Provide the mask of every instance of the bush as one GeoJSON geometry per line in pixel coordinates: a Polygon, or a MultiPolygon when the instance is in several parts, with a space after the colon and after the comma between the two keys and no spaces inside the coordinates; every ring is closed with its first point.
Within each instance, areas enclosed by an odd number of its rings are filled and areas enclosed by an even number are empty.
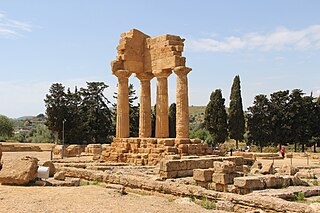
{"type": "Polygon", "coordinates": [[[297,196],[296,194],[295,197],[295,201],[300,202],[304,201],[305,200],[305,196],[303,192],[298,192],[297,196]]]}
{"type": "Polygon", "coordinates": [[[199,203],[202,207],[209,210],[217,208],[216,207],[216,206],[215,202],[210,201],[206,198],[208,197],[202,197],[200,202],[199,203]]]}
{"type": "Polygon", "coordinates": [[[279,150],[277,146],[268,146],[263,148],[263,152],[270,153],[275,153],[279,152],[279,150]]]}

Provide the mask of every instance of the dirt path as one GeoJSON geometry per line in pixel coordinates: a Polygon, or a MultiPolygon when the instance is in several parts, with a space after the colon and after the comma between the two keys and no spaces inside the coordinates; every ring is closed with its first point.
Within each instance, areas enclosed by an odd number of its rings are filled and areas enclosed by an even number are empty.
{"type": "Polygon", "coordinates": [[[130,193],[126,195],[121,195],[117,192],[111,189],[107,189],[100,186],[92,186],[94,185],[75,187],[25,187],[3,186],[0,185],[0,212],[5,213],[35,213],[39,212],[44,213],[74,212],[95,213],[105,212],[124,213],[128,212],[133,213],[137,212],[142,213],[170,212],[174,213],[179,212],[184,213],[209,212],[213,212],[191,202],[177,202],[180,200],[167,199],[169,198],[155,196],[134,194],[130,193]]]}

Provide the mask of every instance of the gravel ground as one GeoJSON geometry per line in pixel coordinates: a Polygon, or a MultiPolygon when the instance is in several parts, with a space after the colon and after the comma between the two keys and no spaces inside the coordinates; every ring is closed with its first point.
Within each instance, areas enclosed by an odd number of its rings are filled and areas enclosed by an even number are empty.
{"type": "Polygon", "coordinates": [[[7,186],[0,186],[0,212],[5,213],[35,213],[39,212],[44,213],[77,212],[92,213],[106,212],[125,213],[129,212],[132,213],[155,213],[157,212],[176,213],[215,212],[207,210],[200,206],[192,202],[179,199],[180,200],[175,200],[163,197],[152,195],[143,195],[130,193],[126,195],[120,195],[117,191],[99,186],[89,185],[90,186],[70,187],[29,187],[7,186]]]}

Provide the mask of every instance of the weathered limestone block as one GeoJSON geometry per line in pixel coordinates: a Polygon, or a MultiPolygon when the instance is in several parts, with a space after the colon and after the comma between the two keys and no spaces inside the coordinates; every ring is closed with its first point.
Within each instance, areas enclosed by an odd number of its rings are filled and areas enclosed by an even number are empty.
{"type": "Polygon", "coordinates": [[[316,179],[315,173],[309,170],[306,170],[302,171],[298,171],[295,175],[295,177],[309,179],[316,179]]]}
{"type": "Polygon", "coordinates": [[[253,190],[258,190],[263,189],[265,188],[265,184],[263,180],[258,177],[252,176],[249,176],[245,177],[240,177],[234,178],[234,185],[239,188],[241,188],[253,190]]]}
{"type": "Polygon", "coordinates": [[[250,167],[246,165],[243,165],[243,173],[247,175],[248,174],[250,173],[250,167]]]}
{"type": "Polygon", "coordinates": [[[158,144],[161,144],[165,146],[174,146],[175,144],[175,139],[169,138],[167,139],[158,139],[158,144]]]}
{"type": "Polygon", "coordinates": [[[180,160],[181,158],[181,156],[176,154],[174,155],[166,155],[164,160],[180,160]]]}
{"type": "Polygon", "coordinates": [[[2,169],[0,172],[0,183],[5,184],[23,185],[28,183],[36,178],[37,174],[37,170],[38,166],[37,167],[38,159],[36,158],[27,156],[22,158],[14,160],[13,160],[4,164],[2,169]]]}
{"type": "Polygon", "coordinates": [[[278,173],[283,174],[291,175],[295,175],[299,170],[297,167],[293,167],[292,165],[285,164],[287,165],[283,165],[278,171],[278,173]]]}
{"type": "Polygon", "coordinates": [[[222,162],[223,161],[227,161],[225,160],[233,162],[235,165],[236,166],[240,166],[244,165],[244,161],[243,157],[239,156],[233,156],[229,157],[221,157],[222,162]]]}
{"type": "Polygon", "coordinates": [[[176,138],[175,141],[175,145],[179,147],[179,145],[184,144],[190,144],[190,139],[188,139],[176,138]]]}
{"type": "Polygon", "coordinates": [[[266,163],[266,164],[262,166],[262,168],[260,172],[262,173],[260,174],[272,174],[276,173],[274,171],[273,164],[272,162],[270,163],[266,163]]]}
{"type": "Polygon", "coordinates": [[[74,157],[74,156],[78,156],[83,150],[83,148],[79,145],[70,145],[66,147],[66,151],[65,156],[74,157]]]}
{"type": "Polygon", "coordinates": [[[265,182],[266,186],[266,188],[280,188],[285,187],[290,185],[286,185],[287,183],[285,182],[283,177],[282,176],[268,175],[264,175],[259,177],[265,182]]]}
{"type": "Polygon", "coordinates": [[[65,180],[65,172],[64,171],[60,171],[55,174],[54,175],[54,179],[57,180],[65,180]]]}
{"type": "Polygon", "coordinates": [[[262,169],[262,163],[259,161],[255,161],[251,167],[251,169],[255,169],[254,168],[258,169],[262,169]]]}
{"type": "Polygon", "coordinates": [[[125,187],[123,185],[117,184],[110,184],[106,183],[105,186],[107,189],[112,189],[123,195],[124,193],[125,195],[125,187]]]}
{"type": "Polygon", "coordinates": [[[234,175],[229,173],[230,174],[220,173],[213,173],[212,178],[212,182],[225,185],[230,184],[232,184],[234,179],[234,175]]]}
{"type": "Polygon", "coordinates": [[[243,158],[244,164],[245,165],[252,166],[256,160],[255,159],[243,158]]]}
{"type": "Polygon", "coordinates": [[[234,163],[230,161],[224,161],[222,162],[216,161],[215,160],[213,164],[214,166],[215,173],[224,173],[229,174],[234,172],[235,170],[235,163],[234,163]]]}
{"type": "Polygon", "coordinates": [[[55,174],[56,170],[56,169],[52,161],[45,161],[42,165],[49,168],[49,176],[51,177],[55,174]]]}
{"type": "Polygon", "coordinates": [[[309,184],[305,181],[301,180],[300,178],[295,175],[296,176],[289,176],[291,177],[292,185],[299,186],[309,186],[309,184]]]}
{"type": "Polygon", "coordinates": [[[100,153],[102,150],[102,145],[100,144],[88,144],[85,149],[85,153],[89,155],[91,155],[100,154],[100,153]]]}
{"type": "Polygon", "coordinates": [[[209,183],[208,185],[208,189],[215,190],[221,192],[227,192],[228,190],[228,185],[223,184],[219,183],[211,182],[213,183],[209,183]]]}
{"type": "Polygon", "coordinates": [[[165,151],[168,152],[176,154],[178,154],[178,149],[175,147],[165,147],[165,151]]]}
{"type": "Polygon", "coordinates": [[[235,152],[234,151],[233,156],[242,156],[244,158],[250,159],[254,159],[255,158],[254,153],[248,152],[235,152]]]}
{"type": "Polygon", "coordinates": [[[194,169],[193,172],[193,179],[197,181],[206,182],[211,182],[212,180],[212,174],[214,173],[214,169],[210,168],[208,169],[194,169]]]}
{"type": "Polygon", "coordinates": [[[227,201],[218,201],[216,204],[216,208],[217,210],[221,210],[229,212],[234,212],[235,210],[235,204],[231,203],[233,202],[227,201]]]}

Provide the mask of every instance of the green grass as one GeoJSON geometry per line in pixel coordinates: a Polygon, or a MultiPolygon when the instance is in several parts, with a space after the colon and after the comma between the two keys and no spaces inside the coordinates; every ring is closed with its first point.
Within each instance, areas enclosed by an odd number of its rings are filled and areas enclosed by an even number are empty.
{"type": "Polygon", "coordinates": [[[190,197],[191,201],[195,202],[196,201],[196,197],[194,196],[192,196],[190,197]]]}
{"type": "Polygon", "coordinates": [[[173,198],[168,198],[168,202],[172,202],[176,200],[173,198]]]}
{"type": "Polygon", "coordinates": [[[198,205],[202,206],[204,208],[209,210],[217,208],[216,207],[216,203],[213,201],[208,200],[207,197],[202,197],[199,199],[194,196],[190,196],[191,201],[197,204],[198,205]]]}
{"type": "Polygon", "coordinates": [[[303,192],[298,192],[297,196],[296,194],[295,197],[295,201],[298,202],[303,202],[305,200],[305,196],[303,192]]]}
{"type": "Polygon", "coordinates": [[[98,181],[91,181],[81,180],[80,182],[80,186],[95,185],[101,186],[100,185],[104,182],[98,181]]]}
{"type": "Polygon", "coordinates": [[[206,198],[208,197],[202,197],[199,203],[199,205],[206,209],[211,210],[211,209],[215,209],[216,207],[216,206],[215,202],[210,201],[206,198]]]}

